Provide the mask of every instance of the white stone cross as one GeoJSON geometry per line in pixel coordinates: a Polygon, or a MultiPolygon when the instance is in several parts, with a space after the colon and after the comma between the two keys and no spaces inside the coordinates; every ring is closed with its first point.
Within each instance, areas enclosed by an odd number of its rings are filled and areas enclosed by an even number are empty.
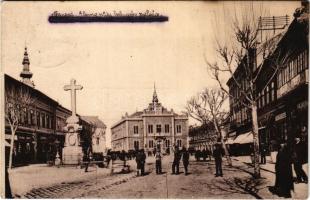
{"type": "Polygon", "coordinates": [[[75,79],[71,79],[70,84],[71,85],[65,85],[64,88],[65,91],[71,90],[71,104],[72,116],[76,116],[76,90],[82,90],[83,88],[84,87],[80,85],[76,85],[76,81],[75,79]]]}

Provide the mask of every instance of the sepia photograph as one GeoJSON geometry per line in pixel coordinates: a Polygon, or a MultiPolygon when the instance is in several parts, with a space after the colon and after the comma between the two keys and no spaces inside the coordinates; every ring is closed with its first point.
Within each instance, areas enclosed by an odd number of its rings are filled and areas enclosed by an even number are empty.
{"type": "Polygon", "coordinates": [[[1,144],[0,197],[7,199],[74,199],[266,199],[308,199],[308,135],[309,29],[309,1],[295,1],[49,1],[1,1],[1,8],[1,144]]]}

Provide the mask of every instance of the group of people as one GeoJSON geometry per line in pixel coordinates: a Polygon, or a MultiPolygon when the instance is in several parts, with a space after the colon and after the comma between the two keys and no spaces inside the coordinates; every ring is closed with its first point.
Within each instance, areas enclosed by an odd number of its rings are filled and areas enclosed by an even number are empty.
{"type": "MultiPolygon", "coordinates": [[[[190,156],[188,151],[184,146],[181,151],[176,145],[174,148],[174,155],[172,165],[172,174],[179,174],[179,166],[181,159],[182,159],[185,172],[185,175],[188,175],[189,155],[190,156]]],[[[137,171],[137,175],[145,175],[145,165],[146,155],[143,149],[136,151],[136,156],[137,171]]],[[[156,149],[155,156],[155,160],[156,174],[162,174],[162,161],[163,155],[160,150],[161,149],[156,149]]]]}
{"type": "Polygon", "coordinates": [[[188,175],[189,156],[189,152],[188,151],[184,146],[180,152],[179,148],[176,146],[175,145],[174,152],[174,156],[172,164],[172,174],[174,174],[178,175],[179,173],[179,164],[182,157],[182,160],[185,172],[185,175],[188,175]]]}
{"type": "Polygon", "coordinates": [[[140,149],[142,150],[136,150],[135,160],[137,165],[137,176],[140,176],[138,175],[144,176],[145,174],[145,167],[146,155],[144,151],[144,149],[140,149]]]}
{"type": "Polygon", "coordinates": [[[277,155],[275,167],[276,176],[275,181],[275,185],[269,189],[271,192],[276,194],[281,197],[291,198],[291,190],[294,190],[294,181],[292,167],[292,163],[296,174],[296,183],[308,183],[308,179],[307,175],[302,168],[302,165],[306,162],[305,155],[307,148],[305,142],[301,141],[301,137],[296,137],[294,143],[290,148],[284,140],[280,144],[280,148],[277,155]]]}

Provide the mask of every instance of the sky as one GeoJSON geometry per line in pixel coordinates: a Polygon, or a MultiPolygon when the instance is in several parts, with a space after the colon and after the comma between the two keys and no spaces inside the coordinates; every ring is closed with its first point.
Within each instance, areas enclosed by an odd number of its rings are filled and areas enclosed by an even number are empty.
{"type": "MultiPolygon", "coordinates": [[[[185,110],[186,101],[192,96],[206,87],[217,87],[216,82],[210,78],[205,61],[204,56],[211,60],[216,60],[215,45],[214,41],[215,37],[225,40],[232,38],[228,30],[229,19],[232,14],[241,12],[241,8],[247,6],[247,2],[196,1],[192,2],[128,2],[121,1],[117,2],[2,2],[2,22],[1,67],[4,72],[20,80],[19,74],[22,69],[24,47],[27,46],[30,62],[30,69],[34,74],[32,79],[35,83],[35,87],[54,99],[66,108],[70,108],[70,93],[63,90],[63,86],[69,84],[71,78],[76,79],[77,83],[83,86],[83,90],[77,92],[77,112],[81,115],[97,115],[107,126],[107,145],[110,146],[110,127],[122,117],[126,112],[131,113],[146,108],[152,99],[153,89],[155,83],[159,101],[167,108],[179,113],[185,110]],[[124,13],[132,11],[137,12],[143,12],[149,9],[169,17],[169,21],[161,23],[132,23],[50,24],[47,20],[48,16],[55,11],[77,13],[81,11],[92,13],[120,11],[124,13]]],[[[270,14],[277,16],[289,15],[291,19],[295,9],[300,6],[300,2],[285,2],[256,2],[252,4],[255,8],[262,7],[270,14]]],[[[191,119],[189,124],[198,123],[191,119]]]]}

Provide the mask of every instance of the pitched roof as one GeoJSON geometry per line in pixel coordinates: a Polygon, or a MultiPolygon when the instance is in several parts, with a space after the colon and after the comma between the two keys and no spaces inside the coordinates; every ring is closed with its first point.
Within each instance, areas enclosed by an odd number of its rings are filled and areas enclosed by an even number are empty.
{"type": "Polygon", "coordinates": [[[82,120],[83,120],[89,123],[94,125],[98,128],[106,128],[106,126],[103,121],[102,121],[97,117],[99,116],[80,116],[82,120]]]}

